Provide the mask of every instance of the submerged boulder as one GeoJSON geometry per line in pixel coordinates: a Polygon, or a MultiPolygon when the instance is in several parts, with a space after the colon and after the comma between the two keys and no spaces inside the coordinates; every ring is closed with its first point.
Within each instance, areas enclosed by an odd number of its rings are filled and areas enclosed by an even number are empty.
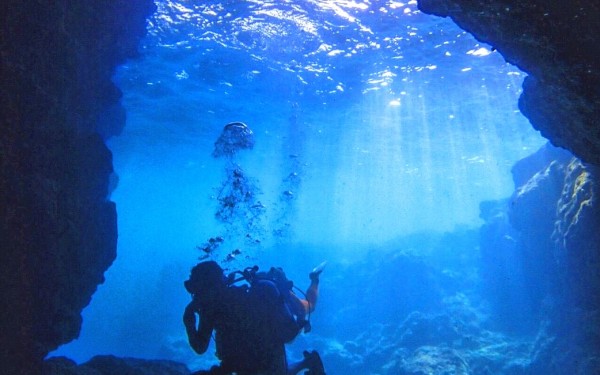
{"type": "Polygon", "coordinates": [[[425,375],[429,374],[448,375],[466,375],[471,374],[468,364],[458,351],[446,347],[428,346],[424,346],[417,349],[410,358],[401,364],[395,373],[402,375],[425,375]]]}
{"type": "Polygon", "coordinates": [[[43,375],[188,375],[192,372],[183,364],[172,361],[164,360],[151,360],[132,358],[121,358],[109,355],[103,355],[94,357],[87,362],[79,365],[64,357],[51,358],[44,363],[43,375]]]}

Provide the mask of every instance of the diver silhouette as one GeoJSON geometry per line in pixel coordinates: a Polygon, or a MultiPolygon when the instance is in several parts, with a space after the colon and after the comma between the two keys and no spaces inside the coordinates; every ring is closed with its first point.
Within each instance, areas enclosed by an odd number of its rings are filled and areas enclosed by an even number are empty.
{"type": "Polygon", "coordinates": [[[184,284],[192,299],[185,309],[183,319],[190,345],[199,355],[206,352],[214,330],[217,355],[221,363],[208,370],[201,370],[193,374],[231,375],[293,375],[303,370],[308,370],[306,374],[316,375],[325,374],[322,362],[317,352],[304,351],[304,357],[301,361],[288,365],[286,356],[285,345],[297,336],[304,324],[296,319],[285,296],[277,282],[267,277],[256,276],[257,266],[252,272],[248,270],[241,272],[249,283],[239,286],[233,284],[238,281],[225,276],[222,268],[215,261],[204,261],[192,268],[190,277],[184,284]],[[196,323],[196,314],[200,319],[196,323]]]}

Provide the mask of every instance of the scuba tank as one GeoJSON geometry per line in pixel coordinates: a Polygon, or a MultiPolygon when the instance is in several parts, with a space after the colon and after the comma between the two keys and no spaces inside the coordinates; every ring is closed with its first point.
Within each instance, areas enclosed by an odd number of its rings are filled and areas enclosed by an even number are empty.
{"type": "Polygon", "coordinates": [[[278,267],[272,267],[268,272],[259,272],[259,267],[255,265],[255,266],[246,268],[242,271],[235,271],[229,274],[227,278],[227,283],[229,286],[237,283],[241,281],[245,281],[252,287],[253,284],[260,280],[268,280],[274,283],[281,294],[285,295],[293,290],[294,287],[293,282],[287,278],[282,268],[278,267]]]}
{"type": "Polygon", "coordinates": [[[293,313],[290,298],[298,298],[293,292],[294,290],[298,292],[306,299],[306,295],[302,290],[295,286],[292,281],[287,278],[282,268],[278,267],[272,267],[267,271],[259,271],[259,266],[246,267],[243,271],[234,271],[228,275],[228,285],[231,286],[241,281],[245,281],[248,285],[250,289],[256,284],[266,280],[274,284],[278,291],[282,301],[293,316],[298,330],[305,328],[305,332],[310,331],[310,312],[304,317],[300,317],[293,313]]]}

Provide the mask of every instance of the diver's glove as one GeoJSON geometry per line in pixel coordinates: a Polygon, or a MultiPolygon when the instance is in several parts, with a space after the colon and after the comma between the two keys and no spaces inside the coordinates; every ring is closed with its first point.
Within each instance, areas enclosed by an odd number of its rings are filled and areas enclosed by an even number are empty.
{"type": "Polygon", "coordinates": [[[327,263],[328,262],[324,261],[313,269],[309,274],[309,277],[311,281],[315,282],[319,281],[319,277],[321,273],[325,267],[327,263]]]}

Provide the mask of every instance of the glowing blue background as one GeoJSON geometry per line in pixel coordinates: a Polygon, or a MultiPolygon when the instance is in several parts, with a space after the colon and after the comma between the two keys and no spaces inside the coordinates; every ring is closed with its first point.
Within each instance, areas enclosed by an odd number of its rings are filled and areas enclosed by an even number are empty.
{"type": "MultiPolygon", "coordinates": [[[[349,270],[368,260],[379,261],[400,251],[441,259],[424,239],[436,239],[444,233],[478,228],[480,201],[509,197],[514,188],[509,171],[513,163],[545,143],[516,108],[524,74],[449,21],[421,14],[415,2],[373,1],[271,1],[218,2],[162,1],[148,27],[149,33],[140,50],[141,58],[123,65],[114,78],[123,91],[128,120],[123,134],[109,140],[119,183],[111,198],[117,203],[119,232],[118,257],[85,312],[81,338],[57,351],[80,362],[100,353],[186,361],[194,369],[213,359],[195,356],[186,344],[180,317],[188,298],[181,284],[201,253],[195,248],[214,236],[223,235],[227,240],[214,259],[223,260],[228,252],[239,247],[243,255],[226,265],[232,269],[252,265],[282,265],[298,286],[306,286],[310,269],[323,260],[330,261],[323,275],[322,298],[313,319],[313,333],[299,339],[290,349],[292,356],[305,347],[327,347],[356,335],[356,322],[339,317],[348,304],[373,320],[381,319],[395,302],[382,297],[380,306],[360,306],[361,291],[349,270]],[[267,208],[251,235],[262,242],[252,245],[243,239],[248,231],[240,225],[225,226],[213,217],[218,204],[213,195],[225,179],[225,160],[212,158],[213,145],[226,123],[243,120],[255,133],[255,149],[241,152],[235,159],[261,190],[259,199],[267,208]],[[296,185],[285,179],[292,173],[299,175],[296,185]],[[294,199],[285,199],[282,192],[292,190],[294,199]],[[274,229],[285,229],[282,236],[273,235],[274,229]]],[[[381,274],[381,283],[393,283],[395,274],[381,274]]],[[[466,251],[476,258],[476,248],[466,251]]]]}

